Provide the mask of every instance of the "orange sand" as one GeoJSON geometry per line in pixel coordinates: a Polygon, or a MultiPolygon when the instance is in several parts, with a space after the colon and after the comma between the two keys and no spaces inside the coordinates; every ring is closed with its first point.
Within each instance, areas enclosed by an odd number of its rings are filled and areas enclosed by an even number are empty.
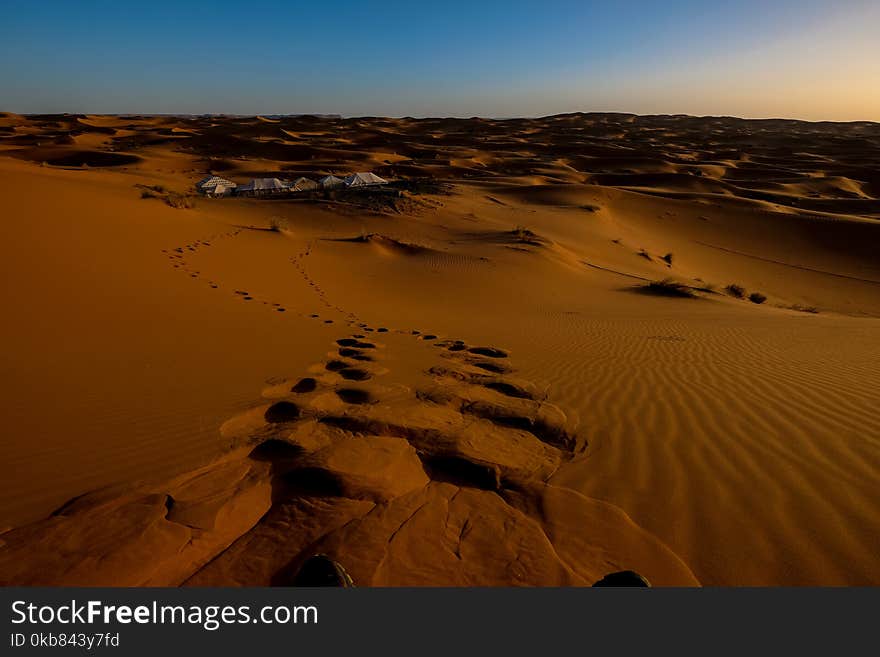
{"type": "Polygon", "coordinates": [[[360,585],[584,585],[615,569],[635,568],[657,584],[756,585],[880,585],[880,367],[880,126],[617,115],[569,115],[531,121],[439,120],[198,119],[0,115],[0,202],[3,208],[6,321],[2,323],[5,436],[0,444],[0,580],[7,584],[285,584],[303,557],[320,550],[340,558],[360,585]],[[184,193],[209,169],[240,182],[261,174],[290,178],[369,169],[393,180],[433,177],[440,181],[391,200],[365,195],[326,200],[195,199],[195,207],[179,209],[140,194],[144,184],[184,193]],[[689,286],[691,298],[651,293],[644,285],[668,278],[689,286]],[[267,416],[268,407],[284,399],[296,405],[297,417],[267,416]],[[761,305],[725,292],[730,283],[767,296],[761,305]]]}

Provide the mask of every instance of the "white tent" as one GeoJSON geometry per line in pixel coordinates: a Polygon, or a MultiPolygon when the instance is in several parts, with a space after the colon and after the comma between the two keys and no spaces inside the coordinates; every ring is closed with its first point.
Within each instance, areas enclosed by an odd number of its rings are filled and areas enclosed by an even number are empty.
{"type": "Polygon", "coordinates": [[[236,183],[217,176],[209,176],[196,183],[197,190],[208,196],[223,196],[231,193],[237,187],[236,183]]]}
{"type": "Polygon", "coordinates": [[[239,194],[248,194],[257,195],[279,193],[284,192],[289,190],[289,184],[276,178],[260,178],[254,179],[250,182],[244,185],[239,186],[237,190],[239,194]]]}
{"type": "Polygon", "coordinates": [[[332,175],[328,175],[320,179],[319,182],[320,186],[324,189],[330,189],[339,188],[345,186],[345,181],[342,179],[332,175]]]}
{"type": "Polygon", "coordinates": [[[215,186],[212,190],[205,190],[204,192],[206,196],[220,197],[225,196],[231,195],[233,193],[237,186],[233,183],[231,187],[224,184],[219,184],[215,186]]]}
{"type": "Polygon", "coordinates": [[[358,187],[379,185],[386,184],[386,180],[370,172],[360,172],[348,176],[344,181],[347,187],[358,187]]]}
{"type": "Polygon", "coordinates": [[[318,184],[314,181],[304,177],[300,177],[295,180],[291,185],[291,190],[300,192],[301,191],[310,191],[314,190],[318,188],[318,184]]]}

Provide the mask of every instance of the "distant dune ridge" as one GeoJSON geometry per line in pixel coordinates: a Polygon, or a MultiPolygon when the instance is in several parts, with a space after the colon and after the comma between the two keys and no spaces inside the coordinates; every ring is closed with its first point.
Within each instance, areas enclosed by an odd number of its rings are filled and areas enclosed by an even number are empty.
{"type": "Polygon", "coordinates": [[[575,113],[535,119],[414,119],[315,117],[16,115],[0,116],[0,172],[7,316],[2,326],[6,428],[0,446],[0,582],[7,584],[287,585],[303,560],[318,550],[342,561],[358,585],[589,585],[612,570],[637,570],[656,585],[880,585],[880,413],[880,124],[575,113]],[[196,198],[194,184],[212,173],[241,185],[253,178],[343,178],[353,172],[371,172],[390,181],[388,190],[267,198],[196,198]]]}

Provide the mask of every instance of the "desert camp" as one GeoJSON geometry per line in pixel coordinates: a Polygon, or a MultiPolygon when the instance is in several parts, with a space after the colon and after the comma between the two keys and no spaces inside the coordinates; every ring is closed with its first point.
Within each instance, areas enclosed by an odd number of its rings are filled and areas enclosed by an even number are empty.
{"type": "Polygon", "coordinates": [[[195,184],[196,191],[205,196],[215,198],[231,196],[252,197],[274,197],[302,193],[346,189],[363,190],[374,189],[388,184],[387,180],[371,172],[358,172],[342,178],[329,174],[316,181],[304,176],[291,180],[283,180],[276,177],[255,178],[246,183],[239,185],[227,179],[214,175],[202,179],[195,184]]]}

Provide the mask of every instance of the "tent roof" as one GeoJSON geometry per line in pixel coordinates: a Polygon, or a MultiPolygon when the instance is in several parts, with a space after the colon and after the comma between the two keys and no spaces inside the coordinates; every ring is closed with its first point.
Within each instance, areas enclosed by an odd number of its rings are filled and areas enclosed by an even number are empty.
{"type": "Polygon", "coordinates": [[[345,179],[345,183],[349,186],[357,186],[383,184],[388,182],[384,179],[371,172],[359,172],[349,176],[345,179]]]}
{"type": "Polygon", "coordinates": [[[233,182],[218,176],[209,176],[204,178],[196,183],[196,187],[201,188],[215,187],[219,185],[232,188],[236,187],[236,184],[233,182]]]}
{"type": "Polygon", "coordinates": [[[290,186],[277,178],[259,178],[253,180],[245,185],[242,185],[239,189],[246,191],[257,190],[271,190],[286,189],[290,186]]]}
{"type": "Polygon", "coordinates": [[[332,175],[328,175],[318,180],[321,187],[328,188],[341,187],[345,185],[345,181],[342,179],[332,175]]]}
{"type": "Polygon", "coordinates": [[[295,180],[291,185],[291,189],[295,191],[306,191],[313,190],[318,188],[318,183],[312,180],[305,177],[300,177],[295,180]]]}

